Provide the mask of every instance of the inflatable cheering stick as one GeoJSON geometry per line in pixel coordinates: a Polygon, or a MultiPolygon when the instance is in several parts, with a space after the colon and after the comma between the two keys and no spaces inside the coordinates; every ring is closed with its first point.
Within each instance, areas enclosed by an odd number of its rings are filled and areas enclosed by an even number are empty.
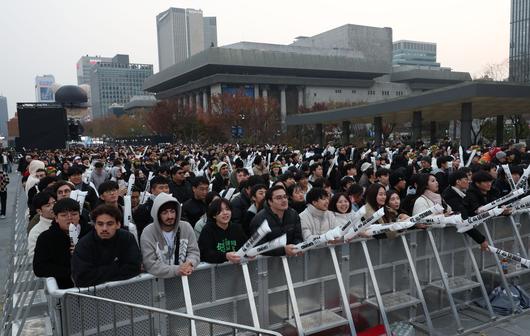
{"type": "Polygon", "coordinates": [[[480,213],[490,210],[499,206],[503,204],[524,194],[524,190],[522,189],[516,189],[508,194],[493,201],[485,205],[478,208],[477,212],[480,213]]]}
{"type": "Polygon", "coordinates": [[[264,220],[262,224],[258,227],[258,229],[236,253],[240,258],[243,258],[249,250],[253,247],[269,233],[271,232],[271,230],[268,224],[267,220],[264,220]]]}
{"type": "Polygon", "coordinates": [[[378,221],[378,220],[384,216],[384,208],[381,208],[373,214],[373,215],[361,222],[359,226],[355,227],[351,227],[349,231],[344,235],[344,239],[348,241],[352,239],[356,236],[362,231],[363,231],[369,226],[373,224],[378,221]]]}
{"type": "Polygon", "coordinates": [[[522,266],[526,268],[530,268],[530,260],[521,257],[517,255],[515,255],[509,252],[496,248],[492,246],[489,246],[489,251],[498,255],[506,258],[521,264],[522,266]]]}
{"type": "Polygon", "coordinates": [[[457,225],[457,230],[459,233],[463,233],[468,231],[473,228],[481,224],[486,220],[493,217],[499,216],[505,210],[502,208],[495,208],[484,212],[472,217],[470,217],[464,221],[461,225],[457,225]]]}
{"type": "Polygon", "coordinates": [[[283,247],[287,244],[287,241],[286,234],[283,235],[279,237],[278,237],[271,241],[252,248],[247,251],[246,256],[247,257],[254,257],[278,248],[283,247]]]}

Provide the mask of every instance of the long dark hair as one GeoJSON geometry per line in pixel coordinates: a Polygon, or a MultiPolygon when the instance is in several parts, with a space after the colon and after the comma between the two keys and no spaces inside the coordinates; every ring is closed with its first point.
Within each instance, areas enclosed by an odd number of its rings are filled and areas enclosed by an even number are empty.
{"type": "Polygon", "coordinates": [[[385,189],[381,184],[377,183],[374,183],[370,185],[366,191],[365,195],[366,203],[370,205],[374,210],[378,210],[383,206],[380,206],[377,202],[377,195],[379,191],[381,188],[385,189]]]}
{"type": "Polygon", "coordinates": [[[347,194],[345,193],[338,193],[334,194],[329,203],[328,209],[334,212],[339,212],[337,208],[337,204],[340,197],[344,197],[348,202],[349,206],[347,212],[348,213],[350,213],[352,209],[352,205],[350,200],[347,194]]]}

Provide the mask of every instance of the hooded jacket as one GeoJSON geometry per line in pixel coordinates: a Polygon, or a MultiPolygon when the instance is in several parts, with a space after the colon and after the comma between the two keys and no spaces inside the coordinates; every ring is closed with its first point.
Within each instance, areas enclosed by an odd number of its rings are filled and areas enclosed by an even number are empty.
{"type": "Polygon", "coordinates": [[[144,266],[147,272],[159,278],[170,278],[178,275],[179,265],[178,266],[179,249],[183,244],[187,244],[185,260],[191,262],[195,268],[200,262],[200,254],[194,230],[188,222],[180,220],[181,214],[181,206],[177,199],[166,193],[160,193],[155,199],[151,211],[151,216],[154,221],[144,229],[140,239],[140,243],[143,259],[144,266]],[[158,216],[159,210],[162,205],[169,202],[176,203],[176,224],[173,230],[174,234],[173,250],[168,246],[159,221],[158,216]]]}
{"type": "Polygon", "coordinates": [[[45,169],[45,163],[39,160],[32,160],[29,164],[28,166],[29,176],[27,180],[25,186],[25,191],[27,196],[29,191],[29,190],[39,183],[40,180],[35,176],[38,169],[45,169]]]}
{"type": "Polygon", "coordinates": [[[201,260],[210,263],[222,263],[227,261],[226,253],[236,251],[245,243],[247,238],[240,226],[237,224],[230,222],[226,230],[221,228],[213,220],[208,220],[201,233],[198,242],[201,254],[201,260]]]}
{"type": "Polygon", "coordinates": [[[142,260],[139,248],[133,235],[127,231],[118,229],[113,237],[109,239],[101,239],[94,230],[82,238],[76,246],[72,258],[72,277],[76,286],[81,287],[95,286],[105,282],[123,280],[131,278],[139,274],[142,260]]]}

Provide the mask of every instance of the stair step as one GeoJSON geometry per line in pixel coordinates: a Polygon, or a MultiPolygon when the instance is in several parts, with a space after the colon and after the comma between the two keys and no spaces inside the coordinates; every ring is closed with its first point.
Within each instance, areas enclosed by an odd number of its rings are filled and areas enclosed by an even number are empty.
{"type": "MultiPolygon", "coordinates": [[[[26,319],[26,320],[22,328],[21,336],[32,336],[36,335],[43,336],[49,336],[53,335],[50,318],[47,316],[43,316],[41,317],[34,317],[26,319]]],[[[11,335],[17,335],[18,331],[20,327],[20,320],[13,322],[11,331],[11,335]]]]}
{"type": "MultiPolygon", "coordinates": [[[[323,310],[316,312],[312,313],[301,316],[301,320],[305,335],[317,333],[326,330],[349,324],[348,323],[347,319],[329,310],[323,310]]],[[[296,327],[295,319],[287,321],[292,325],[296,327]]]]}
{"type": "MultiPolygon", "coordinates": [[[[529,273],[530,269],[526,268],[523,267],[519,270],[516,269],[516,265],[512,263],[511,263],[509,264],[508,265],[508,273],[504,275],[506,276],[504,277],[509,278],[514,277],[529,273]]],[[[499,276],[500,274],[499,270],[497,266],[493,266],[485,269],[484,270],[485,273],[496,276],[499,276]]]]}
{"type": "MultiPolygon", "coordinates": [[[[43,304],[47,304],[47,300],[45,294],[44,289],[38,289],[36,293],[34,299],[32,303],[32,306],[43,304]]],[[[24,301],[23,306],[28,306],[30,299],[32,295],[33,291],[28,291],[28,292],[25,298],[25,303],[24,301]]],[[[15,306],[18,300],[19,295],[21,295],[20,293],[17,293],[13,294],[13,307],[15,306]]]]}
{"type": "MultiPolygon", "coordinates": [[[[453,277],[448,279],[449,290],[453,293],[456,293],[472,289],[480,286],[480,283],[461,277],[453,277]]],[[[430,283],[430,285],[441,290],[446,290],[441,279],[430,283]]]]}
{"type": "MultiPolygon", "coordinates": [[[[395,292],[382,295],[383,304],[386,312],[388,312],[420,304],[422,302],[417,298],[412,296],[405,292],[395,292]]],[[[375,307],[379,307],[376,297],[372,297],[368,299],[367,298],[366,302],[371,305],[375,307]]]]}

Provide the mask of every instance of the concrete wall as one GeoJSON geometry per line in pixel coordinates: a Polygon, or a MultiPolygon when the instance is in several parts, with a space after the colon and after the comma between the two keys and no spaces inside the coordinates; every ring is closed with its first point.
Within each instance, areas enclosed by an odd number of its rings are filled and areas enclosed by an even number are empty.
{"type": "Polygon", "coordinates": [[[384,100],[402,97],[403,96],[408,95],[412,92],[407,84],[395,83],[388,83],[376,82],[373,86],[367,89],[366,88],[346,87],[305,87],[305,101],[306,107],[310,107],[317,103],[326,103],[331,101],[344,103],[359,102],[367,102],[369,103],[384,100]]]}
{"type": "Polygon", "coordinates": [[[381,61],[385,63],[387,67],[387,72],[391,72],[392,53],[393,49],[392,40],[392,28],[380,28],[348,24],[311,37],[303,38],[296,41],[291,45],[298,46],[312,47],[319,48],[334,48],[351,49],[360,53],[363,58],[381,61]]]}

